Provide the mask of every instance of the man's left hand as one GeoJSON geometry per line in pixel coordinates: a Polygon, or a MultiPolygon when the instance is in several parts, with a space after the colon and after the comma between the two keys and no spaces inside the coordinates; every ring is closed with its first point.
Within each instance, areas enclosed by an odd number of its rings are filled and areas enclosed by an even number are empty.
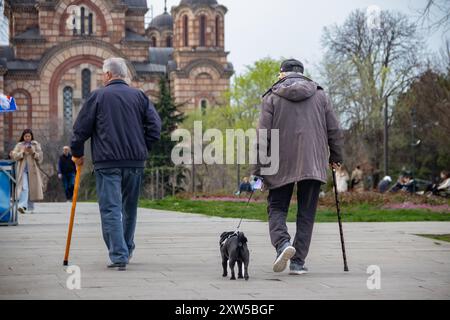
{"type": "Polygon", "coordinates": [[[83,166],[84,162],[84,156],[83,156],[79,158],[75,157],[72,157],[72,161],[76,164],[77,167],[83,166]]]}

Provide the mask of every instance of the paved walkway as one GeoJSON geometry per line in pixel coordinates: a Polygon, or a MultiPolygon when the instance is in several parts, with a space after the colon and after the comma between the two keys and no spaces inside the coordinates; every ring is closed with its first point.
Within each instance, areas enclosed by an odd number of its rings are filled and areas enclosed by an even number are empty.
{"type": "Polygon", "coordinates": [[[136,239],[137,247],[134,258],[125,273],[107,269],[107,253],[101,235],[97,204],[79,204],[74,229],[70,263],[81,267],[81,290],[69,290],[66,286],[68,275],[62,265],[70,208],[70,204],[37,204],[35,215],[21,215],[18,227],[0,227],[0,299],[450,299],[450,244],[417,236],[414,234],[437,234],[450,233],[450,223],[354,223],[344,224],[350,271],[344,274],[343,269],[337,224],[316,224],[308,263],[311,273],[300,277],[290,276],[286,273],[274,274],[270,269],[275,255],[269,241],[266,222],[244,221],[242,227],[249,239],[249,247],[251,251],[250,281],[231,281],[221,277],[220,253],[218,247],[218,237],[221,232],[234,229],[238,221],[234,219],[225,219],[150,210],[140,210],[136,239]],[[366,273],[368,265],[378,265],[381,269],[381,290],[367,290],[366,280],[370,276],[366,273]]]}

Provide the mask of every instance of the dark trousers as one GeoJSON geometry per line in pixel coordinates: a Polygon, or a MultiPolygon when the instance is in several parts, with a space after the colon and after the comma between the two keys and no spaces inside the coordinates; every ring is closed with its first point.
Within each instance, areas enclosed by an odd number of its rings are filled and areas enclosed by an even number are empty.
{"type": "MultiPolygon", "coordinates": [[[[303,266],[308,253],[312,236],[313,228],[317,206],[320,192],[321,182],[316,180],[305,180],[297,183],[297,193],[298,205],[296,226],[297,228],[295,238],[293,244],[296,250],[296,254],[290,261],[303,266]]],[[[290,203],[294,189],[295,183],[292,183],[269,191],[268,202],[269,226],[271,242],[278,252],[284,243],[291,240],[286,223],[290,203]]]]}
{"type": "Polygon", "coordinates": [[[73,196],[74,189],[74,185],[75,173],[70,173],[66,174],[62,174],[62,178],[63,186],[65,191],[65,195],[67,200],[72,200],[73,196]]]}
{"type": "Polygon", "coordinates": [[[97,192],[101,217],[103,237],[106,245],[109,251],[109,257],[113,263],[128,263],[128,258],[135,248],[134,238],[137,216],[137,209],[141,184],[143,173],[143,168],[112,168],[110,169],[100,169],[95,171],[97,192]]]}

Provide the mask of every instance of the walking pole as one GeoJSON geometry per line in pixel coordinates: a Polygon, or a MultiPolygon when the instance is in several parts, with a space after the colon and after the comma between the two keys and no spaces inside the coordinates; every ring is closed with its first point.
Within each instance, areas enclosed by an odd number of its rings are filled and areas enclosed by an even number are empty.
{"type": "Polygon", "coordinates": [[[68,232],[64,260],[63,264],[64,266],[68,266],[69,253],[70,249],[71,240],[75,214],[77,200],[79,188],[81,172],[82,170],[82,165],[78,166],[77,164],[77,169],[76,174],[74,190],[72,202],[71,214],[70,219],[68,232]]]}
{"type": "Polygon", "coordinates": [[[336,171],[333,167],[332,170],[333,180],[335,196],[337,212],[339,228],[340,232],[341,245],[342,249],[344,264],[344,271],[347,272],[349,271],[347,263],[345,247],[343,231],[341,218],[340,209],[340,204],[338,196],[337,186],[336,177],[336,171]]]}

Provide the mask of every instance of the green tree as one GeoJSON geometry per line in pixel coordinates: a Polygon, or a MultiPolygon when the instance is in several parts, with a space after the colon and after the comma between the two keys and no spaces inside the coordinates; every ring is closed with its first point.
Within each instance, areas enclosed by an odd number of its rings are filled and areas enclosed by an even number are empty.
{"type": "Polygon", "coordinates": [[[380,12],[378,25],[368,23],[369,18],[363,10],[354,10],[342,25],[336,25],[325,29],[322,41],[326,51],[322,67],[323,82],[326,87],[339,114],[344,128],[348,129],[348,140],[355,143],[346,144],[348,164],[353,166],[360,162],[366,162],[376,169],[380,168],[383,157],[383,142],[384,110],[387,103],[389,112],[389,123],[391,123],[397,97],[406,90],[419,72],[421,48],[423,48],[423,41],[418,34],[416,25],[403,14],[387,11],[380,12]]]}
{"type": "Polygon", "coordinates": [[[235,77],[230,89],[225,95],[225,101],[228,101],[228,105],[211,107],[204,111],[195,111],[189,114],[185,122],[184,128],[192,129],[194,121],[203,121],[203,128],[216,128],[220,130],[231,129],[247,129],[255,127],[257,121],[259,116],[259,107],[261,103],[261,97],[277,80],[281,61],[270,58],[265,58],[255,62],[253,65],[247,66],[245,71],[241,74],[235,77]]]}
{"type": "Polygon", "coordinates": [[[185,118],[184,114],[178,111],[178,107],[175,102],[172,96],[167,82],[165,78],[161,78],[159,82],[159,87],[160,91],[158,101],[155,103],[155,107],[162,121],[161,140],[153,146],[151,154],[150,153],[148,164],[152,167],[163,167],[165,166],[172,167],[171,155],[172,149],[177,143],[171,140],[171,133],[181,125],[185,118]]]}
{"type": "MultiPolygon", "coordinates": [[[[162,121],[161,140],[153,146],[147,163],[146,176],[146,184],[153,180],[153,186],[155,185],[154,180],[156,179],[162,182],[164,188],[165,194],[169,193],[182,191],[181,185],[185,177],[183,168],[176,168],[171,159],[172,150],[178,142],[171,140],[171,134],[181,125],[185,118],[184,114],[179,111],[171,94],[167,79],[161,78],[159,82],[159,96],[158,100],[154,105],[162,121]]],[[[157,188],[161,188],[160,184],[157,188]]]]}
{"type": "Polygon", "coordinates": [[[392,134],[392,165],[399,171],[405,167],[414,170],[419,178],[430,180],[438,175],[441,170],[450,170],[450,69],[445,73],[440,73],[429,69],[418,78],[405,93],[400,96],[393,119],[392,134]],[[412,137],[413,113],[414,111],[416,127],[414,131],[414,142],[412,137]]]}
{"type": "MultiPolygon", "coordinates": [[[[228,104],[224,106],[212,106],[206,110],[198,110],[190,113],[182,126],[189,130],[193,130],[194,121],[202,121],[203,130],[211,128],[220,130],[225,138],[226,129],[243,129],[244,131],[256,127],[260,111],[261,97],[277,80],[281,61],[268,58],[264,58],[247,67],[243,73],[235,77],[229,91],[225,93],[224,101],[228,101],[228,104]]],[[[237,183],[237,166],[221,165],[208,166],[205,165],[201,166],[196,166],[196,178],[198,182],[198,188],[209,191],[213,190],[217,191],[222,190],[227,193],[234,189],[237,183]]],[[[249,171],[249,165],[244,165],[239,167],[239,171],[241,175],[248,175],[249,171]]]]}

